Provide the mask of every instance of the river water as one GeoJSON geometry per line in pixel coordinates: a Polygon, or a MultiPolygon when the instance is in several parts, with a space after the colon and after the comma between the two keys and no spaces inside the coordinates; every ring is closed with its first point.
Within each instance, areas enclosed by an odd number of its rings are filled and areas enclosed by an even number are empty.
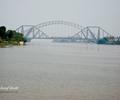
{"type": "Polygon", "coordinates": [[[0,100],[120,100],[120,46],[114,45],[98,45],[94,44],[72,43],[53,43],[47,40],[34,40],[25,46],[14,47],[4,48],[0,48],[0,87],[5,87],[9,86],[14,87],[20,87],[16,92],[0,92],[0,100]]]}

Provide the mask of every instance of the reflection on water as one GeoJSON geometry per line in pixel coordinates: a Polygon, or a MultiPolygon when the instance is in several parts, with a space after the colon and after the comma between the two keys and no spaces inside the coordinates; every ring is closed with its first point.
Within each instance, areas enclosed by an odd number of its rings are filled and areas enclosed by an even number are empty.
{"type": "Polygon", "coordinates": [[[52,40],[34,40],[31,42],[23,47],[1,48],[0,51],[0,86],[11,86],[13,87],[18,86],[20,90],[16,93],[0,93],[0,100],[120,100],[120,46],[106,45],[87,44],[79,43],[55,43],[49,42],[52,40]]]}

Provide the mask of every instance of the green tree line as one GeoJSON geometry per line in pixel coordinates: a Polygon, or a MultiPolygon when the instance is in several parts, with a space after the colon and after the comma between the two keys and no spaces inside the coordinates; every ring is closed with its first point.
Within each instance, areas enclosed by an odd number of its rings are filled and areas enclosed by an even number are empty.
{"type": "Polygon", "coordinates": [[[22,33],[17,32],[14,30],[6,30],[6,27],[5,26],[1,26],[0,29],[0,44],[11,44],[18,45],[20,41],[23,41],[25,44],[26,40],[23,35],[22,33]]]}

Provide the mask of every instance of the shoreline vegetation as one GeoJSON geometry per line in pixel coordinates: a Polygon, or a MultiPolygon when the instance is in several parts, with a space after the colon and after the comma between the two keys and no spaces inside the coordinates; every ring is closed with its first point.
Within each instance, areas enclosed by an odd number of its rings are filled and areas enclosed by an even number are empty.
{"type": "Polygon", "coordinates": [[[101,44],[112,45],[120,45],[120,36],[118,37],[111,36],[109,37],[104,37],[98,40],[97,43],[97,44],[101,44]]]}
{"type": "Polygon", "coordinates": [[[6,30],[6,27],[4,26],[0,26],[0,48],[9,47],[9,46],[13,46],[17,45],[15,46],[21,45],[25,45],[26,40],[23,35],[22,33],[17,32],[14,30],[6,30]]]}

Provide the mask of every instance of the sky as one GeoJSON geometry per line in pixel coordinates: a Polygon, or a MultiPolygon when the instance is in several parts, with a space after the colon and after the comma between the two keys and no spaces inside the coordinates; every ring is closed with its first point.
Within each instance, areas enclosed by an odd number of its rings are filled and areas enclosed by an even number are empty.
{"type": "Polygon", "coordinates": [[[100,26],[104,29],[110,33],[117,35],[120,35],[120,0],[0,0],[0,26],[4,26],[3,25],[7,26],[8,29],[15,29],[20,26],[23,25],[27,24],[28,25],[35,25],[39,24],[43,22],[54,20],[63,20],[72,22],[80,24],[82,26],[100,26]]]}

